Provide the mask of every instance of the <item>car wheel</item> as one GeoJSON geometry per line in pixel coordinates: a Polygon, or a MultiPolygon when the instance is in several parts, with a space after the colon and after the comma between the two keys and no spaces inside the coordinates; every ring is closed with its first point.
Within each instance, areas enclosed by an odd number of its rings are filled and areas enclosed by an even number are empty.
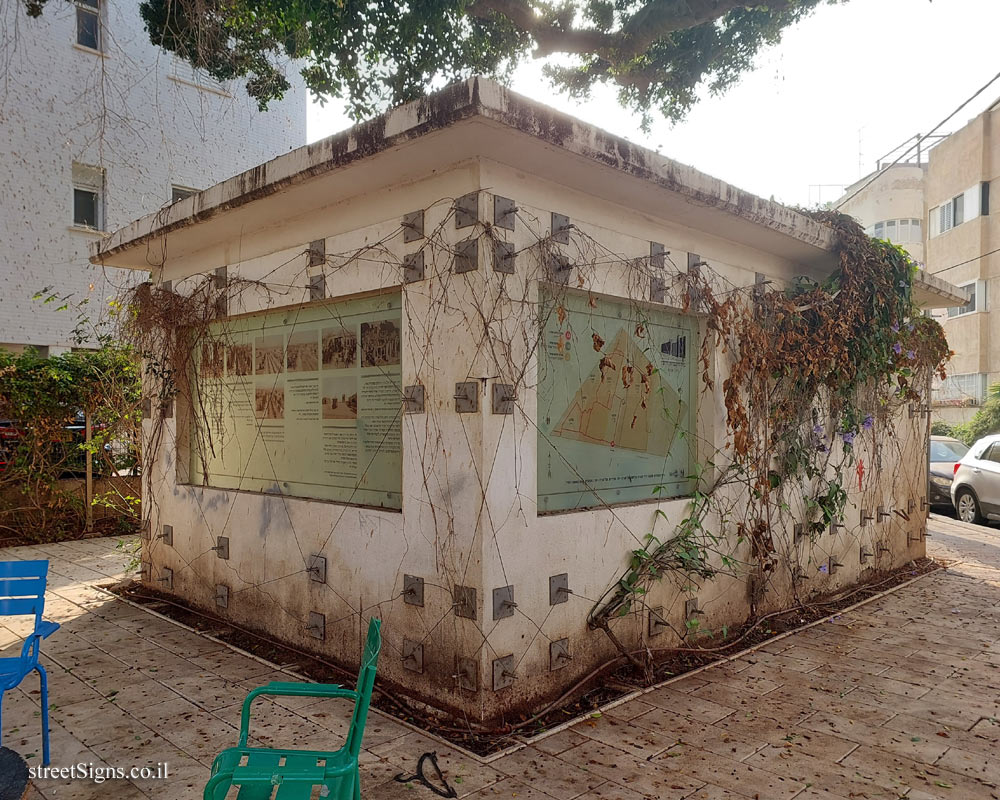
{"type": "Polygon", "coordinates": [[[977,499],[970,489],[961,489],[956,498],[956,509],[960,520],[967,523],[980,524],[984,521],[981,513],[977,499]]]}

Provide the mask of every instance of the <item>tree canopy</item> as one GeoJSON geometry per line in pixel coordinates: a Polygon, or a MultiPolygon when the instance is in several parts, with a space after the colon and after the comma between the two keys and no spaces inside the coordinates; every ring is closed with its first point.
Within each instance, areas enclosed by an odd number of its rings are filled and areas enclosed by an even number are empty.
{"type": "MultiPolygon", "coordinates": [[[[286,70],[300,68],[308,88],[321,97],[343,98],[352,117],[363,118],[388,106],[418,98],[439,84],[481,73],[504,80],[518,64],[531,57],[545,59],[545,72],[556,88],[582,98],[597,84],[615,85],[621,105],[650,119],[656,112],[671,120],[681,119],[696,100],[696,88],[703,84],[712,92],[722,92],[750,68],[760,48],[778,42],[783,30],[823,3],[839,0],[726,0],[144,0],[139,7],[152,42],[183,57],[219,80],[246,78],[248,92],[263,108],[290,88],[286,70]]],[[[39,15],[47,0],[22,0],[30,14],[39,15]]]]}

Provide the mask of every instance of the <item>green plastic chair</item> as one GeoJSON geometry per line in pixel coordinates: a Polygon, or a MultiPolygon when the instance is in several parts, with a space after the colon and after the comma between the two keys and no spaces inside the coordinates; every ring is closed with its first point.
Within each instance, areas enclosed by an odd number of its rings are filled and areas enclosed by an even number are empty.
{"type": "Polygon", "coordinates": [[[203,800],[224,800],[234,786],[239,787],[235,797],[241,800],[306,800],[316,796],[329,800],[361,800],[358,759],[376,673],[376,666],[381,645],[380,620],[372,618],[370,622],[356,688],[351,691],[338,685],[289,682],[273,682],[251,691],[243,703],[239,741],[236,747],[225,750],[214,759],[211,777],[204,790],[203,800]],[[334,752],[248,747],[250,707],[253,701],[261,695],[352,699],[356,702],[345,746],[334,752]]]}

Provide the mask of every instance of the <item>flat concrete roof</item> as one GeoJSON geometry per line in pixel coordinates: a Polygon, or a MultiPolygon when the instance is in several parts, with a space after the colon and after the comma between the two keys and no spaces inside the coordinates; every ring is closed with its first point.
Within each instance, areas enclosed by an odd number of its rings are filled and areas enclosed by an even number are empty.
{"type": "MultiPolygon", "coordinates": [[[[354,164],[453,129],[469,121],[484,123],[497,135],[464,135],[465,142],[451,141],[443,152],[424,141],[419,164],[427,175],[445,155],[455,161],[476,155],[501,161],[564,184],[568,176],[582,190],[601,196],[611,194],[606,173],[608,169],[633,179],[624,183],[615,201],[686,226],[707,231],[807,265],[828,261],[834,241],[831,229],[788,207],[750,194],[713,177],[519,95],[485,78],[473,77],[325,139],[290,152],[142,218],[91,244],[91,262],[147,270],[151,266],[136,248],[171,233],[171,250],[177,246],[174,235],[192,226],[204,226],[214,218],[325,175],[340,172],[354,164]],[[582,169],[566,170],[555,154],[574,159],[582,169]],[[509,137],[533,140],[544,147],[522,148],[509,137]]],[[[396,173],[397,180],[418,176],[412,168],[396,173]]],[[[295,203],[282,202],[283,209],[296,210],[295,203]]]]}

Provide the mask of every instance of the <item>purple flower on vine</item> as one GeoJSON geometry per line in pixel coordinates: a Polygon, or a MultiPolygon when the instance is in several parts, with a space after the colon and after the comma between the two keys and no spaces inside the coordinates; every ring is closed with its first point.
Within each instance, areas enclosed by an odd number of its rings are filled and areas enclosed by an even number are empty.
{"type": "Polygon", "coordinates": [[[852,446],[854,442],[856,436],[855,432],[850,431],[842,434],[842,438],[843,442],[846,446],[852,446]]]}
{"type": "Polygon", "coordinates": [[[907,330],[911,332],[915,329],[915,324],[912,320],[911,322],[909,322],[907,326],[907,330]]]}
{"type": "Polygon", "coordinates": [[[828,448],[825,444],[820,444],[817,449],[818,451],[822,453],[826,453],[828,448]]]}
{"type": "Polygon", "coordinates": [[[900,342],[896,342],[893,346],[893,350],[897,355],[901,353],[902,351],[902,346],[900,342]]]}
{"type": "Polygon", "coordinates": [[[822,435],[824,431],[824,429],[822,425],[816,424],[813,429],[813,433],[817,435],[822,435]]]}
{"type": "Polygon", "coordinates": [[[909,360],[914,360],[915,358],[915,351],[911,349],[907,351],[907,356],[909,360]]]}
{"type": "Polygon", "coordinates": [[[865,418],[862,424],[862,428],[865,430],[871,430],[873,426],[874,422],[873,416],[869,414],[865,418]]]}
{"type": "Polygon", "coordinates": [[[890,329],[895,333],[898,333],[900,330],[899,324],[894,322],[890,329]]]}

